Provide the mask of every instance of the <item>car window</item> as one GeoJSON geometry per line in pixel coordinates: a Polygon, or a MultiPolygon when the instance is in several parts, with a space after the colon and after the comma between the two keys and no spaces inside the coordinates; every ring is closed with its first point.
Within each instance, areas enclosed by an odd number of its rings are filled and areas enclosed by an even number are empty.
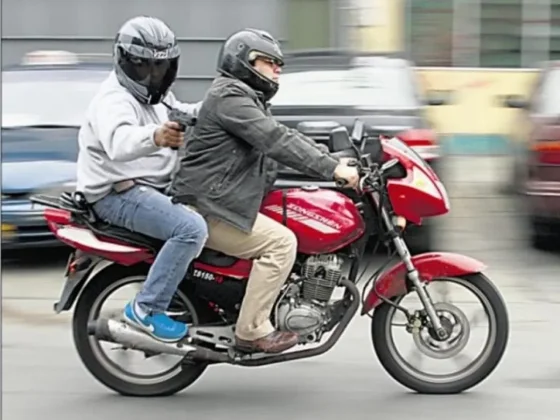
{"type": "Polygon", "coordinates": [[[3,162],[18,161],[57,160],[76,161],[78,153],[78,127],[50,128],[39,128],[18,127],[14,128],[2,128],[1,141],[1,153],[3,162]]]}
{"type": "Polygon", "coordinates": [[[544,76],[540,84],[539,89],[534,101],[534,112],[543,116],[560,116],[560,102],[558,99],[558,94],[560,91],[560,68],[551,68],[544,76]]]}
{"type": "Polygon", "coordinates": [[[270,103],[274,106],[347,106],[368,109],[390,109],[395,110],[414,109],[419,107],[414,84],[408,67],[395,60],[395,64],[372,65],[336,70],[318,70],[290,72],[288,65],[285,73],[280,76],[280,89],[270,103]]]}
{"type": "Polygon", "coordinates": [[[52,77],[48,72],[36,71],[3,72],[2,93],[2,127],[33,125],[80,125],[84,118],[88,105],[96,93],[102,80],[107,76],[107,72],[93,72],[79,76],[80,71],[68,72],[52,72],[52,77]]]}

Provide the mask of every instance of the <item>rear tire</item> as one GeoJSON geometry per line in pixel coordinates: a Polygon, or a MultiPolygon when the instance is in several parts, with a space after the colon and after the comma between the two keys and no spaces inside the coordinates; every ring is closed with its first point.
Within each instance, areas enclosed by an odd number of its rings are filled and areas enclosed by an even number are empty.
{"type": "MultiPolygon", "coordinates": [[[[107,370],[97,357],[91,346],[90,337],[87,331],[87,326],[93,304],[102,293],[115,282],[124,278],[146,275],[147,271],[145,267],[131,268],[125,268],[117,266],[111,266],[101,272],[88,283],[81,294],[75,309],[73,319],[73,336],[76,349],[87,370],[101,383],[118,393],[125,396],[148,397],[167,396],[172,395],[190,386],[204,373],[209,364],[199,362],[181,365],[179,373],[164,381],[152,384],[137,384],[126,381],[107,370]]],[[[192,316],[198,319],[198,323],[211,322],[211,312],[202,305],[195,302],[189,297],[187,297],[196,313],[192,316]]]]}
{"type": "Polygon", "coordinates": [[[430,382],[422,380],[409,374],[395,358],[387,339],[388,333],[387,329],[392,312],[392,307],[386,303],[382,303],[374,312],[371,324],[371,336],[374,350],[380,362],[390,376],[402,385],[419,393],[426,394],[453,394],[460,393],[477,385],[489,376],[495,370],[503,356],[509,339],[509,321],[506,306],[500,294],[493,284],[481,273],[462,277],[482,293],[489,302],[496,320],[496,334],[494,343],[487,358],[478,369],[468,376],[451,382],[430,382]]]}

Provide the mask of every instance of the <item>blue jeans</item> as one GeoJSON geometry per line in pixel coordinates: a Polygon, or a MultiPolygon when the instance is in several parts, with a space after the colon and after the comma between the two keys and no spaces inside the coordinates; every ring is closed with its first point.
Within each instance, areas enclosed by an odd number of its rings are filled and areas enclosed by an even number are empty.
{"type": "Polygon", "coordinates": [[[95,203],[93,207],[98,216],[109,223],[139,233],[165,241],[149,271],[147,278],[142,289],[136,297],[136,302],[142,310],[152,314],[162,313],[167,310],[179,285],[184,278],[188,268],[193,259],[199,255],[207,239],[207,225],[203,217],[194,211],[180,204],[173,204],[170,198],[150,187],[136,185],[131,189],[119,194],[113,192],[95,203]]]}

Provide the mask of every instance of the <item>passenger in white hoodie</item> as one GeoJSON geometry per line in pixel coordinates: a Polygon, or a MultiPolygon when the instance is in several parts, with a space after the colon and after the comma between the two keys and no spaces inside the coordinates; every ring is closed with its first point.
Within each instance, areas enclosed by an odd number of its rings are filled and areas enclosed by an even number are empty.
{"type": "Polygon", "coordinates": [[[165,313],[192,260],[199,254],[207,238],[207,224],[199,214],[180,204],[173,204],[164,193],[169,186],[178,158],[177,148],[183,143],[184,137],[177,123],[168,121],[167,109],[161,101],[196,116],[199,105],[180,104],[169,90],[177,75],[180,52],[174,33],[160,20],[148,17],[138,17],[125,22],[117,35],[114,46],[114,70],[103,84],[90,105],[79,135],[79,146],[77,189],[83,193],[99,217],[112,224],[165,241],[152,266],[141,291],[124,309],[124,318],[130,323],[142,329],[155,338],[168,342],[178,341],[187,335],[189,327],[168,317],[165,313]]]}

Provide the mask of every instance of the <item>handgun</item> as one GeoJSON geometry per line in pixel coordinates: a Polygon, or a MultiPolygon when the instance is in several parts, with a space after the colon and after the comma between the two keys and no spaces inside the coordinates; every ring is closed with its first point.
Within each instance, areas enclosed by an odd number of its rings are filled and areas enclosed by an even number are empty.
{"type": "MultiPolygon", "coordinates": [[[[181,132],[185,132],[187,127],[191,127],[196,124],[197,118],[191,115],[176,108],[174,108],[162,101],[163,105],[167,107],[168,111],[168,119],[179,124],[181,132]]],[[[173,150],[178,150],[178,147],[172,147],[173,150]]]]}

